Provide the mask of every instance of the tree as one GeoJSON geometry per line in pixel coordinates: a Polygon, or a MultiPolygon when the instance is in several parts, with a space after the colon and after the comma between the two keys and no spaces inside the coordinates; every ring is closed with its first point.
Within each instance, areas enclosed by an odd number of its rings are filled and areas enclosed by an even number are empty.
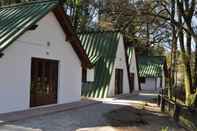
{"type": "MultiPolygon", "coordinates": [[[[195,0],[190,0],[192,1],[186,0],[172,0],[170,1],[166,0],[163,0],[159,1],[152,2],[156,6],[152,6],[155,8],[151,8],[156,11],[148,12],[141,12],[145,15],[153,16],[164,20],[171,25],[172,29],[172,40],[171,42],[172,52],[176,52],[176,47],[175,42],[176,44],[176,39],[175,34],[178,33],[178,37],[182,56],[182,60],[184,65],[184,85],[186,97],[186,101],[185,101],[188,106],[190,106],[194,104],[196,97],[196,91],[192,87],[192,83],[197,83],[192,81],[192,70],[193,68],[191,44],[192,37],[196,45],[197,43],[197,35],[194,30],[195,29],[192,25],[192,18],[195,17],[195,10],[196,4],[195,0]],[[176,16],[175,18],[174,15],[178,16],[178,20],[176,16]],[[173,12],[176,10],[178,12],[173,12]],[[185,37],[186,39],[186,44],[185,41],[185,37]],[[157,8],[160,7],[159,9],[157,8]]],[[[175,63],[176,57],[175,58],[176,53],[172,53],[171,76],[172,81],[173,79],[174,73],[174,69],[175,67],[173,63],[175,63]]],[[[196,75],[197,66],[196,56],[195,60],[194,71],[196,75]]],[[[197,51],[196,49],[195,54],[197,54],[196,51],[197,51]]],[[[197,78],[196,76],[195,80],[195,82],[197,78]]],[[[172,83],[171,86],[173,85],[172,83]]]]}
{"type": "MultiPolygon", "coordinates": [[[[176,82],[175,81],[175,75],[177,56],[177,39],[176,32],[177,34],[176,27],[174,24],[171,24],[172,36],[171,52],[171,62],[170,79],[171,77],[170,82],[170,87],[168,89],[168,95],[172,100],[172,87],[175,87],[176,82]]],[[[176,4],[175,0],[171,0],[171,23],[173,23],[172,19],[176,18],[175,17],[175,12],[176,12],[175,8],[176,4]]]]}
{"type": "Polygon", "coordinates": [[[73,29],[77,32],[81,32],[89,30],[95,30],[98,28],[93,20],[97,17],[98,17],[99,9],[101,8],[100,1],[92,0],[65,0],[65,12],[69,15],[73,25],[73,29]]]}
{"type": "Polygon", "coordinates": [[[134,2],[132,3],[127,0],[109,0],[104,3],[102,14],[100,18],[99,24],[99,28],[103,30],[118,30],[122,32],[124,34],[126,43],[135,47],[136,47],[137,53],[142,54],[150,55],[154,54],[156,55],[160,54],[160,55],[164,53],[164,49],[163,45],[164,43],[168,43],[170,41],[169,37],[170,35],[168,30],[170,29],[169,25],[167,24],[166,24],[165,20],[153,16],[147,15],[144,16],[142,12],[152,12],[153,10],[152,11],[153,6],[154,6],[152,1],[140,1],[134,2]]]}
{"type": "Polygon", "coordinates": [[[1,0],[0,2],[0,6],[8,5],[20,3],[23,2],[34,1],[36,0],[1,0]]]}

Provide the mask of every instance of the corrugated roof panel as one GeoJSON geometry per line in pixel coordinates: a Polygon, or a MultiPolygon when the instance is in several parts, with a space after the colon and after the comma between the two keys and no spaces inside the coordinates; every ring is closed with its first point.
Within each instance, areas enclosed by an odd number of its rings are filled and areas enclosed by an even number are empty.
{"type": "Polygon", "coordinates": [[[139,73],[139,77],[161,77],[162,75],[162,69],[164,66],[164,61],[165,57],[161,56],[139,56],[138,61],[139,73]]]}
{"type": "Polygon", "coordinates": [[[37,2],[26,3],[13,6],[3,7],[0,8],[0,51],[2,51],[4,49],[16,39],[23,33],[32,25],[36,23],[39,20],[51,10],[58,4],[58,2],[54,0],[51,1],[37,2]]]}
{"type": "Polygon", "coordinates": [[[133,50],[135,50],[131,47],[128,47],[127,50],[128,60],[128,64],[131,64],[132,60],[133,50]]]}

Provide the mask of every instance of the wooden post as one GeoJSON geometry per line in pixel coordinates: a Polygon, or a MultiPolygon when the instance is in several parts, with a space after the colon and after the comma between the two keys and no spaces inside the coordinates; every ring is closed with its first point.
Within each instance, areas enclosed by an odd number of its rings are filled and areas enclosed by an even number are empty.
{"type": "Polygon", "coordinates": [[[165,98],[163,97],[161,97],[161,112],[165,112],[165,98]]]}
{"type": "Polygon", "coordinates": [[[161,112],[165,112],[165,102],[164,93],[164,89],[162,89],[161,92],[160,100],[161,112]]]}
{"type": "Polygon", "coordinates": [[[159,93],[158,98],[158,100],[157,103],[159,107],[161,103],[161,95],[159,93]]]}
{"type": "Polygon", "coordinates": [[[179,121],[179,117],[180,111],[181,109],[179,105],[175,103],[174,107],[175,105],[174,110],[173,117],[175,121],[179,121]]]}

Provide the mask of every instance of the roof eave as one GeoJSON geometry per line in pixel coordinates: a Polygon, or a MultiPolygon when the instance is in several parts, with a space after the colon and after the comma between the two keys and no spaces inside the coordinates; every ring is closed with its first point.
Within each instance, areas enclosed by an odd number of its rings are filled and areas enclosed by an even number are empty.
{"type": "Polygon", "coordinates": [[[54,13],[64,32],[66,34],[65,39],[66,40],[68,40],[71,44],[74,50],[78,56],[81,61],[81,64],[83,68],[93,68],[94,66],[90,61],[82,46],[80,41],[75,32],[73,32],[72,25],[70,21],[69,20],[68,16],[65,14],[64,9],[60,4],[55,8],[53,9],[53,13],[54,13]]]}

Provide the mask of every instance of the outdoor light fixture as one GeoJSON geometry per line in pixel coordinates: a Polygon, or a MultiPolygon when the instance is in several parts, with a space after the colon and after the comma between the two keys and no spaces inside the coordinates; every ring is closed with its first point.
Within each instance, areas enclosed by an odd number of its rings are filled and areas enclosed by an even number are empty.
{"type": "Polygon", "coordinates": [[[46,55],[50,55],[49,51],[46,51],[46,55]]]}
{"type": "Polygon", "coordinates": [[[48,47],[52,44],[48,41],[47,44],[48,47]]]}
{"type": "Polygon", "coordinates": [[[0,53],[0,58],[2,58],[4,54],[2,53],[0,53]]]}

